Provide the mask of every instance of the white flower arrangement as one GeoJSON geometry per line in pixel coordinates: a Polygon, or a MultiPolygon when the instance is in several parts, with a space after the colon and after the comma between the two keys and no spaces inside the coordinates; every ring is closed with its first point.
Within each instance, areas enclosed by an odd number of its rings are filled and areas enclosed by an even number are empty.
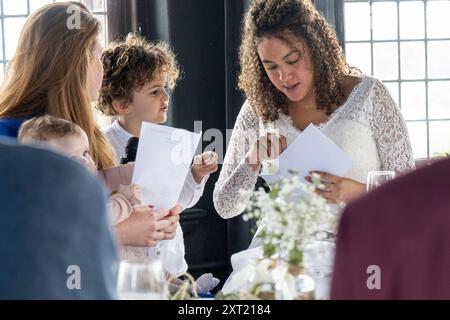
{"type": "Polygon", "coordinates": [[[337,216],[323,197],[315,193],[315,189],[320,183],[320,177],[314,175],[312,184],[302,183],[298,175],[294,175],[290,178],[282,178],[271,186],[271,191],[267,192],[262,188],[256,191],[247,206],[247,212],[244,216],[244,220],[255,219],[259,230],[257,236],[263,240],[264,257],[280,259],[291,265],[301,266],[303,262],[303,250],[307,247],[314,244],[319,240],[325,240],[335,233],[337,222],[337,216]]]}
{"type": "MultiPolygon", "coordinates": [[[[326,200],[315,192],[315,188],[320,188],[320,176],[312,175],[312,184],[302,182],[299,176],[293,172],[291,178],[282,178],[277,182],[271,185],[268,193],[262,187],[254,193],[247,205],[247,210],[243,220],[255,219],[258,230],[256,236],[262,243],[262,255],[236,274],[229,286],[229,293],[235,288],[242,287],[242,282],[247,282],[248,286],[244,289],[239,290],[240,297],[245,296],[266,299],[313,299],[314,293],[315,281],[308,276],[301,274],[304,267],[308,268],[308,261],[304,261],[304,252],[312,253],[315,259],[320,260],[331,255],[330,247],[334,248],[334,236],[337,228],[338,214],[326,200]]],[[[242,199],[246,198],[243,190],[242,199]]]]}

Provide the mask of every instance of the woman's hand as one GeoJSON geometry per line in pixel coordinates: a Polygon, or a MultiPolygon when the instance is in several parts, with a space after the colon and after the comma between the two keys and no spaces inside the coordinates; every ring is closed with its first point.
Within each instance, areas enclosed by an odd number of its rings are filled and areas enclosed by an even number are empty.
{"type": "Polygon", "coordinates": [[[191,169],[194,179],[198,185],[200,184],[206,176],[212,174],[218,170],[218,154],[212,151],[208,151],[194,157],[193,166],[192,164],[191,169]]]}
{"type": "Polygon", "coordinates": [[[166,239],[166,235],[165,230],[170,227],[171,221],[164,218],[170,213],[166,210],[154,210],[153,208],[146,206],[138,206],[133,208],[131,215],[123,221],[115,226],[118,238],[121,245],[127,245],[139,247],[144,247],[155,246],[157,241],[166,239]]]}
{"type": "Polygon", "coordinates": [[[182,207],[179,205],[177,205],[169,211],[169,214],[163,219],[169,222],[168,226],[162,230],[160,231],[164,232],[164,240],[167,240],[174,239],[176,235],[177,226],[178,222],[180,219],[180,215],[182,211],[182,207]]]}
{"type": "MultiPolygon", "coordinates": [[[[329,202],[338,204],[343,202],[347,203],[365,193],[366,185],[351,179],[337,176],[329,173],[315,171],[310,173],[311,175],[316,173],[316,174],[320,175],[321,180],[321,184],[319,188],[316,188],[317,193],[323,196],[329,202]]],[[[311,182],[311,176],[306,177],[307,181],[311,182]]]]}
{"type": "Polygon", "coordinates": [[[245,159],[246,163],[248,163],[254,172],[258,172],[261,168],[262,162],[265,160],[271,160],[275,159],[282,153],[287,149],[287,141],[285,137],[281,135],[277,135],[273,133],[267,133],[259,138],[252,147],[250,151],[246,154],[245,159]]]}

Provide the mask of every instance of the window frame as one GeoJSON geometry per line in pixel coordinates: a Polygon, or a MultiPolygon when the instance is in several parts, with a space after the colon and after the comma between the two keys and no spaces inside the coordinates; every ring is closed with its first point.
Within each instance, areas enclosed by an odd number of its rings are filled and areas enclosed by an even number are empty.
{"type": "MultiPolygon", "coordinates": [[[[0,61],[1,66],[3,69],[3,77],[6,73],[7,66],[10,60],[7,59],[6,53],[8,45],[5,40],[6,38],[5,23],[5,19],[14,18],[28,18],[31,13],[31,6],[30,4],[32,0],[26,0],[27,8],[27,12],[24,14],[4,14],[4,0],[0,0],[0,9],[1,39],[2,47],[0,61]]],[[[104,45],[108,44],[108,4],[109,0],[102,0],[104,3],[104,11],[94,10],[96,11],[91,10],[92,14],[97,17],[99,16],[103,16],[103,22],[104,30],[102,30],[103,36],[105,41],[104,45]]],[[[57,0],[53,0],[53,3],[57,2],[57,0]]],[[[14,46],[18,46],[15,43],[14,46]]],[[[82,0],[78,2],[83,2],[82,0]]]]}
{"type": "MultiPolygon", "coordinates": [[[[450,126],[450,118],[431,118],[429,108],[429,84],[435,82],[450,81],[450,77],[446,78],[429,78],[428,73],[428,42],[450,41],[450,38],[428,38],[427,29],[427,4],[428,0],[414,0],[424,2],[424,34],[423,38],[407,39],[401,39],[400,34],[400,3],[411,0],[338,0],[343,2],[343,11],[346,3],[369,3],[370,7],[370,38],[367,40],[345,40],[345,27],[339,36],[344,44],[344,50],[346,50],[346,45],[351,44],[366,43],[370,44],[371,60],[371,67],[370,74],[374,75],[374,44],[379,43],[396,43],[397,47],[397,79],[387,80],[381,80],[385,83],[396,83],[398,91],[398,107],[402,109],[402,83],[425,83],[424,91],[425,109],[425,118],[404,120],[407,123],[424,123],[426,127],[426,154],[427,158],[434,157],[430,150],[431,141],[430,132],[430,124],[434,122],[448,122],[450,126]],[[378,2],[389,2],[396,3],[397,15],[397,32],[396,39],[384,40],[373,40],[373,21],[372,16],[373,4],[378,2]],[[419,79],[402,79],[401,70],[401,43],[406,43],[409,42],[422,42],[424,45],[424,77],[419,79]]],[[[345,24],[345,12],[342,15],[342,24],[345,24]]],[[[322,0],[328,2],[333,2],[329,0],[322,0]]]]}

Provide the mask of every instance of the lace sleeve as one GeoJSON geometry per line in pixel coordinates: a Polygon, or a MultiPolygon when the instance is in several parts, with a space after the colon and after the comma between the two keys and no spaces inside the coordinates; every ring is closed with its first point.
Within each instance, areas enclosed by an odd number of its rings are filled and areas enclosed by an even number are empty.
{"type": "Polygon", "coordinates": [[[400,111],[387,89],[380,81],[375,81],[369,103],[369,108],[373,108],[369,112],[369,119],[376,143],[381,163],[382,170],[390,170],[398,172],[404,172],[414,168],[414,159],[406,124],[400,111]]]}
{"type": "Polygon", "coordinates": [[[222,218],[230,218],[239,215],[244,211],[256,184],[258,174],[253,172],[249,165],[245,163],[245,155],[257,139],[259,132],[259,120],[255,113],[251,111],[247,101],[243,106],[236,121],[228,147],[220,175],[215,187],[213,197],[215,209],[222,218]]]}

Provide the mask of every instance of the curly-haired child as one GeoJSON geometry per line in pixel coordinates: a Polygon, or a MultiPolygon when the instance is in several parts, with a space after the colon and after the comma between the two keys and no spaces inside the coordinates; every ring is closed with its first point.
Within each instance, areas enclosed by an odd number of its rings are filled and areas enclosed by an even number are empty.
{"type": "MultiPolygon", "coordinates": [[[[180,70],[174,54],[167,44],[163,42],[149,42],[137,35],[129,34],[123,42],[111,44],[104,52],[102,57],[104,70],[104,76],[99,99],[96,108],[105,115],[118,117],[113,124],[103,131],[114,148],[118,158],[124,157],[127,142],[132,136],[139,138],[142,122],[161,124],[166,123],[169,104],[169,90],[173,90],[180,75],[180,70]]],[[[184,210],[194,205],[199,199],[203,193],[204,186],[210,174],[218,170],[217,155],[213,152],[206,152],[195,157],[178,202],[184,210]]],[[[163,250],[159,252],[163,262],[163,266],[175,276],[184,273],[187,269],[186,263],[174,258],[179,257],[184,257],[184,244],[182,230],[178,223],[175,240],[171,240],[170,250],[163,250]]]]}

